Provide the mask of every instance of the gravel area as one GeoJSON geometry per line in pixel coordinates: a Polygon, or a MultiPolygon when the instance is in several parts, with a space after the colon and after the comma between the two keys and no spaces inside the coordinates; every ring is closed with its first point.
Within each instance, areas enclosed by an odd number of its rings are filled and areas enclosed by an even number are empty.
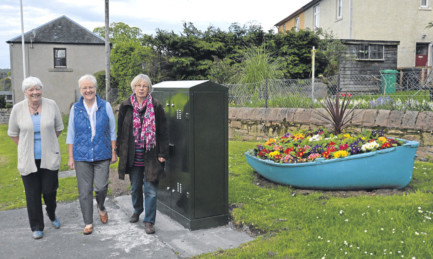
{"type": "Polygon", "coordinates": [[[123,180],[119,179],[117,171],[117,169],[110,169],[109,180],[109,187],[111,190],[110,197],[115,197],[123,195],[128,195],[130,192],[130,184],[129,175],[125,175],[125,179],[123,180]]]}

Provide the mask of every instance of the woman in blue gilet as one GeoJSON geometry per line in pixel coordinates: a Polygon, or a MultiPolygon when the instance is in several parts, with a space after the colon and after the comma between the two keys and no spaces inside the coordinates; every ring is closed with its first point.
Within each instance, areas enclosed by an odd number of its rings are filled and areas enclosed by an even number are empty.
{"type": "Polygon", "coordinates": [[[95,193],[97,208],[101,221],[104,225],[108,220],[108,214],[104,205],[105,199],[107,195],[109,176],[109,164],[117,162],[117,157],[115,152],[116,142],[116,135],[115,120],[112,108],[109,102],[101,99],[96,93],[97,81],[93,75],[84,75],[78,80],[79,89],[82,96],[71,108],[68,127],[67,140],[69,155],[69,159],[68,164],[71,169],[75,169],[79,194],[79,200],[85,226],[83,232],[86,235],[93,233],[93,189],[95,193]]]}

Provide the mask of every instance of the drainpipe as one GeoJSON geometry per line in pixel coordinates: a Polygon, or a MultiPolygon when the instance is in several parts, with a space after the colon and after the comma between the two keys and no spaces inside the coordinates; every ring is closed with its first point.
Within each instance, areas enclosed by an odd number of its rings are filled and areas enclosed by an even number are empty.
{"type": "Polygon", "coordinates": [[[428,66],[427,74],[429,75],[432,69],[431,66],[432,68],[432,63],[433,59],[432,55],[433,41],[429,43],[428,48],[428,55],[427,68],[428,66]]]}
{"type": "Polygon", "coordinates": [[[349,28],[348,39],[352,39],[352,0],[349,0],[349,28]]]}

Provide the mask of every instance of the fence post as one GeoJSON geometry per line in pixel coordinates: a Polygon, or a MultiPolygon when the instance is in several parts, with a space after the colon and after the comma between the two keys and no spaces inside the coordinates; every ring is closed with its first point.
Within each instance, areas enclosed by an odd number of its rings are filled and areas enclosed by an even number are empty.
{"type": "Polygon", "coordinates": [[[265,96],[265,108],[268,108],[268,80],[266,77],[265,82],[265,91],[264,96],[265,94],[264,98],[265,96]]]}
{"type": "Polygon", "coordinates": [[[315,46],[313,46],[312,53],[312,92],[311,97],[312,95],[312,99],[314,102],[314,92],[315,76],[315,55],[316,49],[315,51],[315,46]]]}

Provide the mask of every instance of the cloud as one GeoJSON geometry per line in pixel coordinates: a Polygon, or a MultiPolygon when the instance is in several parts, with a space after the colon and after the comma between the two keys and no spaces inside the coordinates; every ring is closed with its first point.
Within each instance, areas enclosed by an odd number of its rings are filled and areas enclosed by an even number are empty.
{"type": "MultiPolygon", "coordinates": [[[[155,1],[133,0],[110,0],[110,22],[123,22],[131,26],[138,27],[146,34],[153,34],[158,29],[180,33],[184,22],[191,22],[200,30],[204,32],[210,25],[227,31],[229,26],[234,23],[245,25],[249,23],[260,24],[265,31],[272,29],[274,24],[283,19],[311,0],[279,0],[273,1],[251,0],[224,0],[214,1],[192,0],[161,0],[155,1]]],[[[68,17],[91,31],[95,28],[104,26],[105,10],[105,2],[101,0],[23,0],[24,18],[24,28],[26,32],[43,25],[63,15],[68,17]]],[[[9,67],[9,46],[4,42],[21,35],[20,0],[0,0],[0,16],[3,20],[0,24],[0,68],[9,67]]]]}

